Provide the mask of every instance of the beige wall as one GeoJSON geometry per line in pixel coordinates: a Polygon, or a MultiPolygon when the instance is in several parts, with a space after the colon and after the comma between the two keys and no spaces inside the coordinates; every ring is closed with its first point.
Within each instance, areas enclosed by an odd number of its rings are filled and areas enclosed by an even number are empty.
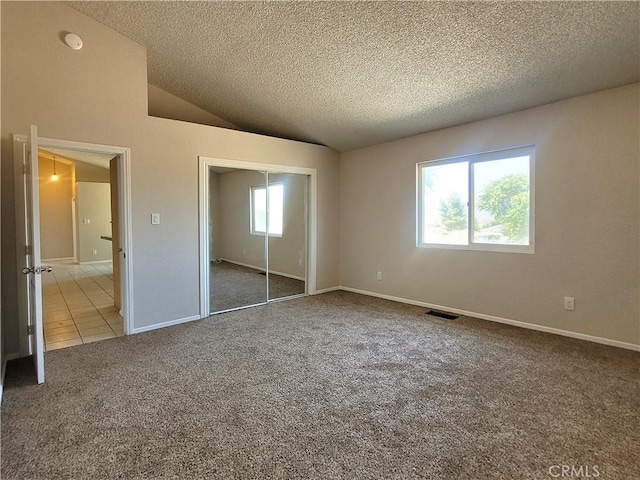
{"type": "Polygon", "coordinates": [[[639,160],[640,156],[639,83],[507,115],[341,154],[341,285],[353,288],[634,344],[640,344],[639,297],[639,160]],[[535,255],[416,248],[416,162],[530,144],[535,144],[535,255]],[[575,297],[575,312],[563,310],[563,296],[575,297]],[[383,281],[376,281],[376,271],[383,271],[383,281]]]}
{"type": "Polygon", "coordinates": [[[283,233],[281,237],[269,236],[269,267],[271,271],[293,276],[301,279],[305,277],[306,267],[306,215],[308,176],[297,174],[269,174],[269,183],[279,182],[284,185],[283,233]]]}
{"type": "MultiPolygon", "coordinates": [[[[243,170],[234,172],[218,174],[218,203],[220,223],[217,230],[218,234],[214,234],[214,243],[218,244],[217,255],[232,262],[236,262],[259,268],[265,268],[265,236],[251,234],[250,227],[251,223],[250,190],[252,186],[265,184],[264,174],[254,171],[243,170]]],[[[305,217],[307,176],[288,174],[269,174],[269,183],[277,182],[284,184],[285,203],[284,207],[283,232],[281,237],[269,236],[269,267],[271,271],[303,279],[305,275],[306,265],[306,221],[305,217]]]]}
{"type": "Polygon", "coordinates": [[[75,162],[76,182],[87,182],[110,183],[110,173],[109,169],[100,167],[84,162],[75,162]]]}
{"type": "Polygon", "coordinates": [[[112,237],[110,183],[99,183],[77,182],[76,187],[77,225],[78,230],[77,245],[78,262],[85,263],[112,260],[112,243],[99,237],[103,236],[112,237]]]}
{"type": "Polygon", "coordinates": [[[265,240],[263,236],[251,235],[248,228],[250,220],[250,202],[249,189],[251,185],[265,184],[265,176],[262,172],[256,171],[241,170],[232,172],[219,174],[219,208],[220,220],[219,235],[214,234],[214,241],[219,240],[220,257],[231,261],[238,262],[262,269],[266,268],[265,255],[265,240]]]}
{"type": "Polygon", "coordinates": [[[47,158],[39,157],[38,166],[39,171],[40,219],[41,259],[68,258],[74,256],[73,245],[72,196],[72,166],[61,162],[56,162],[56,172],[59,177],[59,181],[52,181],[51,177],[53,173],[53,161],[47,158]]]}
{"type": "Polygon", "coordinates": [[[150,116],[183,121],[200,124],[238,130],[242,130],[241,128],[189,103],[182,99],[153,85],[148,84],[148,112],[150,116]]]}
{"type": "MultiPolygon", "coordinates": [[[[49,158],[39,156],[40,193],[40,220],[41,242],[41,256],[44,259],[65,258],[74,257],[73,242],[73,227],[77,233],[80,226],[73,226],[72,209],[72,200],[76,194],[76,184],[73,179],[78,182],[99,182],[106,183],[110,182],[109,170],[83,162],[72,162],[72,166],[65,162],[57,161],[56,166],[56,171],[60,177],[59,181],[53,183],[50,179],[53,172],[53,161],[49,158]]],[[[99,260],[95,258],[90,258],[85,254],[83,262],[99,260]]],[[[100,260],[108,259],[104,255],[100,255],[100,260]]]]}
{"type": "Polygon", "coordinates": [[[135,329],[199,315],[198,174],[198,156],[315,168],[318,172],[318,264],[317,287],[321,289],[338,286],[338,178],[338,154],[329,148],[226,129],[163,119],[148,116],[145,50],[137,44],[59,2],[2,2],[2,267],[2,313],[9,352],[17,351],[15,236],[12,133],[28,133],[30,124],[37,124],[41,136],[45,137],[131,147],[132,232],[133,251],[129,253],[133,263],[134,313],[135,329]],[[76,32],[84,39],[84,49],[72,51],[59,40],[61,30],[76,32]],[[162,224],[151,226],[151,212],[160,212],[162,224]],[[159,263],[169,274],[158,275],[159,263]]]}

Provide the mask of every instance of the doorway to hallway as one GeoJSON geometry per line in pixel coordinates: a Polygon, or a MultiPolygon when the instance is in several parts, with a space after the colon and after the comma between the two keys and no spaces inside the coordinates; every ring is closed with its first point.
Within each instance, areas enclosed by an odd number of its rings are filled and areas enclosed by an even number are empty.
{"type": "Polygon", "coordinates": [[[117,164],[118,156],[57,148],[40,148],[38,152],[38,168],[40,231],[40,248],[42,260],[52,271],[42,277],[43,332],[46,351],[112,338],[124,334],[124,319],[120,316],[121,294],[118,279],[119,259],[118,171],[117,164]]]}
{"type": "MultiPolygon", "coordinates": [[[[55,156],[62,150],[107,156],[109,178],[107,188],[111,188],[112,213],[116,213],[111,236],[100,234],[101,240],[111,240],[113,255],[107,261],[114,260],[114,272],[110,277],[114,283],[112,303],[96,288],[80,289],[87,298],[81,298],[80,293],[76,288],[71,288],[69,293],[75,299],[68,304],[60,286],[50,288],[51,303],[58,305],[49,309],[49,313],[62,312],[58,316],[63,323],[50,327],[71,331],[75,328],[82,339],[79,326],[82,309],[96,321],[95,325],[84,325],[84,337],[97,337],[105,326],[98,324],[95,309],[104,322],[109,319],[115,324],[115,318],[106,309],[119,306],[119,312],[122,316],[122,329],[124,334],[130,333],[133,325],[132,311],[131,238],[130,148],[119,147],[37,137],[37,126],[31,125],[29,136],[13,135],[16,196],[16,243],[18,304],[20,343],[20,356],[33,356],[38,384],[45,382],[43,304],[43,278],[52,272],[52,267],[42,265],[39,191],[41,177],[38,169],[40,148],[46,149],[55,156]],[[76,312],[73,317],[71,305],[76,312]],[[61,306],[63,302],[68,314],[61,306]]],[[[55,183],[57,174],[54,160],[54,170],[50,180],[55,183]]],[[[63,341],[59,336],[56,340],[63,341]]]]}
{"type": "Polygon", "coordinates": [[[123,319],[119,313],[119,308],[114,305],[113,263],[109,262],[82,265],[72,259],[45,262],[54,268],[50,275],[43,276],[43,316],[45,351],[53,350],[98,341],[124,335],[123,319]]]}

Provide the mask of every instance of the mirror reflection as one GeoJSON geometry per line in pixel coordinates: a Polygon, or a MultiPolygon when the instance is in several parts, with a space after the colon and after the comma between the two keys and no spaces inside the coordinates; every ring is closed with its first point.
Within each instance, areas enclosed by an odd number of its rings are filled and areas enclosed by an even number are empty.
{"type": "Polygon", "coordinates": [[[214,313],[262,304],[268,301],[306,293],[308,229],[308,175],[264,172],[253,170],[211,166],[209,170],[210,312],[214,313]]]}
{"type": "Polygon", "coordinates": [[[211,167],[210,172],[210,258],[210,311],[216,312],[265,303],[267,298],[266,262],[265,253],[265,235],[256,235],[249,227],[251,223],[250,188],[255,185],[266,185],[266,174],[256,171],[211,167]]]}
{"type": "Polygon", "coordinates": [[[270,300],[305,293],[306,289],[305,285],[307,261],[307,176],[296,174],[268,173],[269,202],[269,224],[270,229],[268,239],[268,291],[270,300]]]}

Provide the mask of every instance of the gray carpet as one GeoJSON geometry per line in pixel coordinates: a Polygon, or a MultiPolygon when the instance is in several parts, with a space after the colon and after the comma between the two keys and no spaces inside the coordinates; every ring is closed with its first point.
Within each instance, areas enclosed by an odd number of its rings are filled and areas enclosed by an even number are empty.
{"type": "MultiPolygon", "coordinates": [[[[249,305],[254,305],[266,302],[267,292],[267,286],[266,275],[258,270],[223,261],[219,263],[212,263],[210,270],[210,312],[217,312],[249,305]]],[[[269,299],[277,299],[305,293],[305,282],[269,272],[269,299]]]]}
{"type": "Polygon", "coordinates": [[[23,360],[9,366],[2,412],[2,479],[227,479],[231,478],[462,479],[548,479],[565,464],[605,479],[640,479],[640,412],[639,353],[467,318],[451,321],[425,315],[424,309],[342,292],[336,292],[232,312],[161,330],[46,353],[48,382],[40,387],[29,384],[34,378],[23,360]]]}

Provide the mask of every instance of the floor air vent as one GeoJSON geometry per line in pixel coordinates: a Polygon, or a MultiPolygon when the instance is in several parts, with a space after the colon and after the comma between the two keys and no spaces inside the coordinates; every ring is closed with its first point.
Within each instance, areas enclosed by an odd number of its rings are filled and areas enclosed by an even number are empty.
{"type": "Polygon", "coordinates": [[[430,310],[426,312],[426,314],[446,319],[450,320],[454,320],[459,318],[459,316],[454,314],[434,310],[430,310]]]}

